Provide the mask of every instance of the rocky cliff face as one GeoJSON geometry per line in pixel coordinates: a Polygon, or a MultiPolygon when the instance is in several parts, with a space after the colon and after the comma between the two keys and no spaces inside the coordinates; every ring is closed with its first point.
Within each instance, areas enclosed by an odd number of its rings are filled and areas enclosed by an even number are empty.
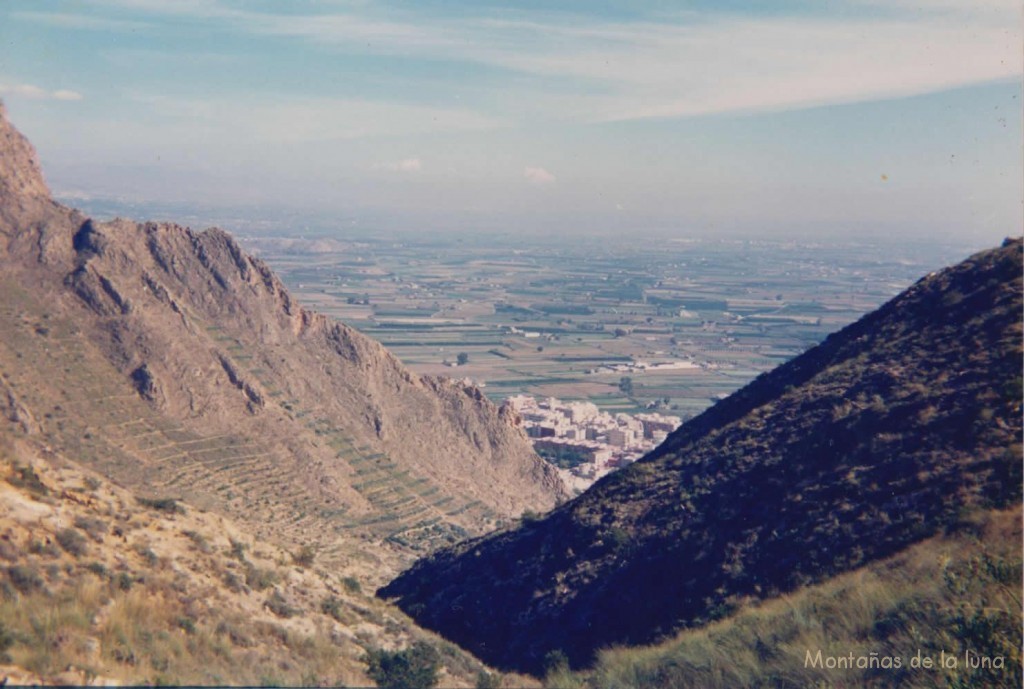
{"type": "Polygon", "coordinates": [[[436,553],[420,562],[378,593],[394,600],[414,618],[496,665],[540,673],[546,654],[562,650],[574,665],[586,665],[601,646],[650,642],[683,627],[700,625],[722,616],[747,599],[773,596],[890,554],[945,529],[957,529],[972,511],[1011,505],[1021,500],[1022,241],[1009,240],[1002,246],[926,278],[889,303],[794,360],[765,375],[680,428],[652,455],[605,480],[542,520],[436,553]]]}
{"type": "Polygon", "coordinates": [[[548,510],[565,495],[556,473],[533,453],[526,436],[475,389],[414,375],[380,345],[352,329],[299,306],[265,263],[246,254],[228,233],[215,228],[200,232],[168,223],[96,222],[51,201],[29,143],[0,115],[0,365],[10,423],[0,433],[32,433],[120,481],[153,494],[174,494],[248,521],[266,535],[316,543],[328,551],[349,536],[390,543],[398,549],[425,550],[485,530],[527,510],[548,510]]]}
{"type": "Polygon", "coordinates": [[[0,197],[24,203],[34,201],[49,201],[50,195],[33,148],[25,138],[10,125],[4,105],[0,102],[0,197]]]}

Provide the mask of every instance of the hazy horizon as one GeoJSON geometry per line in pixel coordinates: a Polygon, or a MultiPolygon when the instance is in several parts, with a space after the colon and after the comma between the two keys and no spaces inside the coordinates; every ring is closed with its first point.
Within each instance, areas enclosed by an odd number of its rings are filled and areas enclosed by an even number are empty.
{"type": "Polygon", "coordinates": [[[295,233],[447,232],[624,236],[855,238],[950,242],[980,248],[1022,231],[1021,32],[1018,4],[1001,0],[967,2],[781,1],[750,8],[737,3],[689,3],[683,8],[612,2],[505,7],[484,4],[321,2],[153,2],[146,0],[51,3],[12,1],[0,6],[0,94],[14,123],[35,144],[54,195],[77,205],[160,208],[239,220],[231,229],[246,231],[264,220],[295,233]]]}

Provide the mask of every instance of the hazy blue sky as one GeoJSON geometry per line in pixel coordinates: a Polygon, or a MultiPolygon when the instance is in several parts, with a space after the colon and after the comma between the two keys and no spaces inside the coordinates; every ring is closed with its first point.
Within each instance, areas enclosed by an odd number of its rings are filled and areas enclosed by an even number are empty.
{"type": "Polygon", "coordinates": [[[413,227],[585,230],[777,233],[885,233],[960,238],[985,245],[1022,229],[1021,9],[1017,0],[786,0],[775,2],[638,2],[590,0],[506,3],[413,1],[382,4],[358,1],[98,0],[92,2],[0,1],[0,92],[16,125],[35,142],[53,189],[62,194],[203,205],[302,207],[347,219],[413,227]]]}

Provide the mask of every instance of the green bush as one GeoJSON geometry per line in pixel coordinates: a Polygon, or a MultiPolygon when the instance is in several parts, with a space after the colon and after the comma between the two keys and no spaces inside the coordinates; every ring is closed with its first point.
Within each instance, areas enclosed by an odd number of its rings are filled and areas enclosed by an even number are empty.
{"type": "Polygon", "coordinates": [[[381,689],[430,689],[436,686],[438,680],[439,656],[435,648],[424,642],[418,642],[409,648],[393,652],[377,649],[368,651],[366,659],[368,666],[368,674],[381,689]]]}
{"type": "Polygon", "coordinates": [[[259,568],[250,564],[246,569],[245,578],[246,585],[255,590],[263,590],[272,586],[279,582],[279,578],[276,572],[272,570],[259,568]]]}
{"type": "Polygon", "coordinates": [[[475,688],[476,689],[501,689],[503,683],[501,675],[487,672],[487,671],[482,670],[478,673],[475,688]]]}
{"type": "Polygon", "coordinates": [[[7,573],[10,582],[16,589],[22,593],[28,593],[42,589],[44,584],[43,580],[35,568],[25,565],[16,565],[8,568],[7,573]]]}
{"type": "Polygon", "coordinates": [[[73,527],[69,527],[61,530],[56,535],[56,539],[59,545],[67,552],[75,557],[79,557],[83,555],[87,552],[87,545],[86,540],[82,533],[73,527]]]}
{"type": "Polygon", "coordinates": [[[173,498],[144,498],[140,497],[136,500],[142,505],[149,508],[174,514],[185,514],[185,508],[179,504],[177,499],[173,498]]]}
{"type": "Polygon", "coordinates": [[[8,483],[16,487],[24,488],[30,492],[40,496],[48,495],[49,489],[42,482],[39,476],[31,465],[27,466],[19,466],[14,467],[14,475],[7,479],[8,483]]]}
{"type": "Polygon", "coordinates": [[[206,554],[210,554],[213,550],[205,536],[198,532],[190,530],[185,530],[181,533],[191,540],[199,552],[206,554]]]}
{"type": "Polygon", "coordinates": [[[242,542],[231,539],[230,542],[230,555],[240,562],[245,562],[245,553],[247,546],[242,542]]]}
{"type": "Polygon", "coordinates": [[[554,674],[569,671],[570,667],[569,660],[566,654],[561,649],[556,649],[548,652],[545,656],[543,663],[546,674],[554,674]]]}
{"type": "Polygon", "coordinates": [[[299,567],[308,568],[312,566],[316,558],[316,550],[313,546],[307,545],[303,545],[298,551],[298,552],[292,555],[293,562],[299,567]]]}
{"type": "Polygon", "coordinates": [[[120,572],[112,577],[111,582],[117,589],[126,592],[130,590],[134,584],[134,580],[130,574],[126,572],[120,572]]]}
{"type": "Polygon", "coordinates": [[[0,621],[0,663],[11,663],[11,658],[7,652],[14,644],[16,639],[13,633],[7,629],[2,619],[0,621]]]}
{"type": "Polygon", "coordinates": [[[342,601],[335,596],[331,595],[322,600],[320,608],[322,613],[329,616],[338,621],[342,621],[342,601]]]}
{"type": "Polygon", "coordinates": [[[102,542],[104,537],[108,530],[108,526],[106,522],[98,518],[83,516],[78,516],[74,522],[74,526],[80,529],[96,542],[102,542]]]}
{"type": "Polygon", "coordinates": [[[104,564],[97,562],[93,562],[86,565],[86,570],[100,577],[106,577],[108,572],[104,564]]]}
{"type": "Polygon", "coordinates": [[[301,611],[291,606],[279,591],[274,591],[265,602],[265,606],[273,613],[279,617],[285,618],[289,618],[294,616],[301,611]]]}

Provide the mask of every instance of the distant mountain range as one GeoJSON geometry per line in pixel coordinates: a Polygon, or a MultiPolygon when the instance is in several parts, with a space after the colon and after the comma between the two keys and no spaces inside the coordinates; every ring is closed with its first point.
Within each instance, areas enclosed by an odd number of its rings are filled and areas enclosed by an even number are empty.
{"type": "Polygon", "coordinates": [[[495,666],[541,674],[550,658],[566,657],[574,667],[587,667],[601,647],[650,643],[678,630],[725,617],[748,600],[769,598],[882,558],[957,525],[976,511],[1013,506],[1021,501],[1022,301],[1022,243],[1016,238],[924,279],[885,305],[800,356],[766,374],[681,427],[648,457],[606,479],[545,517],[438,552],[422,560],[378,592],[418,620],[495,666]]]}

